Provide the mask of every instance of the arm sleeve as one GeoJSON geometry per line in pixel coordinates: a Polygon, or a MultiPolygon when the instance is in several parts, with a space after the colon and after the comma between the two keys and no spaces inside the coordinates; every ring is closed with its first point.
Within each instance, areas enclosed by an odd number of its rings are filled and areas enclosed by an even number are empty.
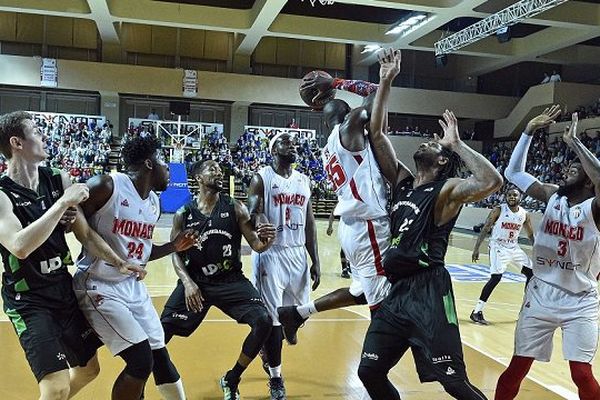
{"type": "Polygon", "coordinates": [[[524,134],[522,134],[514,149],[507,167],[505,171],[505,176],[511,183],[515,184],[518,188],[524,192],[534,183],[539,181],[533,176],[525,171],[528,150],[532,140],[532,136],[524,134]]]}
{"type": "Polygon", "coordinates": [[[359,95],[365,97],[376,91],[379,85],[372,83],[368,82],[359,80],[346,80],[338,78],[335,78],[332,83],[332,88],[351,92],[359,95]]]}

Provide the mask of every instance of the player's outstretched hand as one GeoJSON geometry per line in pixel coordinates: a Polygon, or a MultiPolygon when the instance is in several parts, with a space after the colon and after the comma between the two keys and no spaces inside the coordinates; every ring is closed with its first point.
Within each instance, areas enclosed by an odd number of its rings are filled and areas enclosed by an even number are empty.
{"type": "Polygon", "coordinates": [[[400,72],[401,60],[401,54],[400,50],[390,49],[384,49],[382,53],[378,54],[378,58],[380,65],[380,81],[390,81],[394,79],[400,72]]]}
{"type": "Polygon", "coordinates": [[[472,262],[476,263],[477,261],[478,263],[479,257],[479,251],[477,250],[478,251],[473,251],[472,256],[472,262]]]}
{"type": "Polygon", "coordinates": [[[300,86],[300,91],[307,89],[317,89],[319,93],[314,97],[313,101],[318,98],[318,96],[332,89],[333,78],[326,77],[319,74],[313,74],[309,77],[304,79],[303,80],[300,86]]]}
{"type": "Polygon", "coordinates": [[[446,110],[443,115],[443,120],[438,120],[438,121],[444,132],[444,136],[441,138],[436,134],[434,134],[434,139],[441,145],[453,151],[460,142],[461,142],[458,129],[458,123],[456,118],[452,111],[446,110]]]}
{"type": "Polygon", "coordinates": [[[321,273],[319,264],[315,263],[314,265],[313,263],[310,269],[311,279],[313,281],[312,288],[313,291],[317,289],[320,284],[320,279],[321,273]]]}
{"type": "Polygon", "coordinates": [[[555,122],[556,118],[560,115],[562,111],[560,105],[554,105],[548,108],[547,108],[539,115],[530,120],[527,125],[524,133],[528,135],[532,135],[535,131],[539,129],[544,128],[555,122]]]}
{"type": "Polygon", "coordinates": [[[203,303],[204,299],[200,290],[197,284],[192,281],[187,281],[189,282],[184,283],[184,287],[186,307],[188,311],[197,312],[201,312],[203,308],[203,303]]]}
{"type": "Polygon", "coordinates": [[[142,267],[136,264],[131,263],[124,261],[117,266],[120,273],[126,275],[133,275],[137,277],[137,280],[142,280],[147,276],[147,271],[142,267]]]}
{"type": "Polygon", "coordinates": [[[194,246],[199,237],[199,233],[192,229],[188,229],[178,233],[174,240],[172,242],[176,252],[181,252],[187,250],[193,246],[194,246]]]}
{"type": "Polygon", "coordinates": [[[67,188],[64,192],[60,200],[64,202],[67,207],[75,206],[87,200],[89,196],[89,189],[87,185],[80,183],[76,183],[67,188]]]}
{"type": "Polygon", "coordinates": [[[570,146],[576,138],[577,129],[578,121],[578,115],[575,111],[575,113],[572,113],[572,121],[571,125],[567,128],[565,128],[565,130],[563,134],[563,140],[566,144],[570,146]]]}

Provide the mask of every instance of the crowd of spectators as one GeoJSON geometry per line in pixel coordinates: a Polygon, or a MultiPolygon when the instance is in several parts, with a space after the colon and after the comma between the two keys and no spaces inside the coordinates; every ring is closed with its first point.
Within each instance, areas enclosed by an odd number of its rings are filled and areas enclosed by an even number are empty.
{"type": "MultiPolygon", "coordinates": [[[[600,117],[600,98],[590,104],[586,105],[581,105],[576,108],[573,112],[578,112],[579,119],[594,118],[600,117]]],[[[565,112],[560,121],[571,121],[571,112],[565,112]]]]}
{"type": "MultiPolygon", "coordinates": [[[[272,157],[268,150],[268,138],[263,134],[257,134],[246,130],[238,139],[234,147],[234,154],[233,159],[235,176],[241,180],[243,189],[247,189],[254,173],[260,168],[266,165],[270,165],[272,161],[272,157]]],[[[335,198],[335,194],[331,190],[327,181],[321,158],[321,153],[317,141],[313,139],[299,138],[297,145],[297,159],[295,165],[296,170],[306,175],[310,178],[313,195],[316,200],[323,199],[335,198]]]]}
{"type": "MultiPolygon", "coordinates": [[[[574,154],[562,140],[561,135],[555,135],[550,139],[547,131],[539,130],[534,134],[526,167],[526,171],[545,183],[561,184],[566,176],[566,169],[571,161],[575,158],[574,154]]],[[[515,142],[504,142],[495,144],[485,154],[502,175],[508,164],[515,142]]],[[[502,189],[475,205],[481,207],[493,207],[505,201],[505,193],[512,187],[506,182],[502,189]]],[[[600,157],[600,131],[592,135],[583,131],[579,136],[584,145],[600,157]]],[[[522,205],[529,210],[540,211],[544,210],[544,204],[524,195],[522,205]]]]}
{"type": "MultiPolygon", "coordinates": [[[[46,165],[67,171],[74,182],[84,182],[93,176],[109,172],[109,160],[111,149],[112,132],[108,123],[101,127],[96,125],[93,121],[88,124],[71,118],[69,122],[62,122],[54,123],[43,121],[37,123],[46,137],[46,150],[48,154],[46,165]]],[[[0,156],[0,174],[6,170],[6,161],[0,156]]]]}

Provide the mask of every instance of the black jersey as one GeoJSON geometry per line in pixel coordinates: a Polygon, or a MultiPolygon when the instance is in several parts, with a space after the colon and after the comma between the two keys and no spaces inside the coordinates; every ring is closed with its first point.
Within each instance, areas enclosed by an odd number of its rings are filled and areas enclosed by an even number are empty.
{"type": "Polygon", "coordinates": [[[196,245],[185,251],[180,253],[183,259],[188,272],[193,279],[201,282],[212,281],[221,281],[240,277],[242,267],[240,250],[241,246],[241,233],[235,211],[234,199],[220,192],[219,198],[210,216],[203,215],[198,208],[195,200],[184,206],[182,215],[184,220],[183,229],[195,229],[200,235],[196,245]]]}
{"type": "MultiPolygon", "coordinates": [[[[62,225],[58,224],[47,240],[25,259],[20,260],[9,252],[6,248],[0,245],[0,253],[4,266],[4,272],[2,276],[3,287],[7,290],[14,292],[21,292],[48,287],[64,280],[71,280],[71,276],[67,269],[66,265],[72,264],[72,258],[65,239],[65,234],[62,225]]],[[[38,168],[39,176],[39,185],[38,192],[24,187],[16,183],[6,175],[0,178],[0,190],[6,194],[12,203],[14,213],[24,228],[40,218],[63,194],[63,188],[60,170],[43,167],[38,168]]]]}
{"type": "Polygon", "coordinates": [[[434,222],[435,205],[440,191],[447,180],[430,182],[413,189],[414,178],[410,177],[400,182],[393,191],[393,201],[391,211],[391,246],[386,252],[384,260],[384,267],[387,277],[393,282],[421,271],[425,268],[430,268],[444,266],[444,259],[447,249],[449,236],[458,216],[442,226],[436,226],[434,222]]]}

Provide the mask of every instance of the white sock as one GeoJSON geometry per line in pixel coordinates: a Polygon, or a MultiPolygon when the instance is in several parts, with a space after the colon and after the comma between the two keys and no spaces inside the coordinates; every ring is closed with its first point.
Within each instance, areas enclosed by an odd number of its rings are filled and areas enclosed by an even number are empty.
{"type": "Polygon", "coordinates": [[[281,365],[280,365],[276,367],[269,367],[270,377],[273,378],[280,378],[281,376],[281,365]]]}
{"type": "Polygon", "coordinates": [[[480,312],[484,309],[486,302],[482,301],[483,300],[478,300],[478,301],[475,307],[474,312],[476,313],[480,312]]]}
{"type": "Polygon", "coordinates": [[[181,378],[179,380],[173,383],[169,383],[158,385],[157,384],[157,388],[159,392],[165,400],[186,400],[185,392],[181,378]]]}
{"type": "Polygon", "coordinates": [[[318,312],[313,301],[312,301],[308,303],[297,307],[297,311],[303,319],[305,319],[309,318],[309,316],[318,312]]]}

